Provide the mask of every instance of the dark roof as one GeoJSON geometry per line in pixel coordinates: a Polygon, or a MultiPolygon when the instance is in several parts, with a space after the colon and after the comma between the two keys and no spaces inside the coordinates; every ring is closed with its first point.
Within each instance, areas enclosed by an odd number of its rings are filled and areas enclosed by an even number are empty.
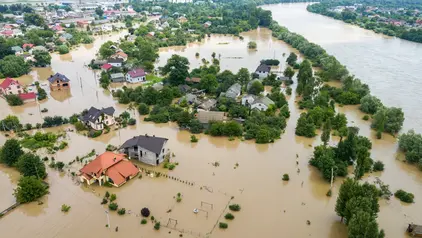
{"type": "Polygon", "coordinates": [[[112,116],[114,114],[115,110],[113,107],[103,108],[100,110],[94,107],[91,107],[85,115],[83,115],[82,120],[85,121],[89,121],[94,122],[100,117],[102,113],[112,116]]]}
{"type": "Polygon", "coordinates": [[[67,82],[71,81],[64,75],[59,73],[55,73],[57,74],[51,75],[48,79],[48,80],[50,83],[54,83],[55,81],[59,80],[63,82],[67,82]]]}
{"type": "Polygon", "coordinates": [[[127,140],[121,147],[122,148],[128,148],[136,146],[139,146],[157,154],[160,154],[164,144],[168,139],[159,137],[144,135],[146,136],[140,135],[127,140]]]}
{"type": "Polygon", "coordinates": [[[122,63],[124,60],[120,58],[109,58],[108,61],[108,63],[122,63]]]}
{"type": "Polygon", "coordinates": [[[258,66],[256,70],[257,71],[265,72],[269,72],[271,71],[271,67],[265,64],[262,64],[258,66]]]}

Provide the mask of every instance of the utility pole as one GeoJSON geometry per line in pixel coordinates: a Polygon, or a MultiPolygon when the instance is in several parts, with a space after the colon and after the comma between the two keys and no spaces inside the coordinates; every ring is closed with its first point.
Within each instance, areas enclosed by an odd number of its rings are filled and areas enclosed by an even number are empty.
{"type": "Polygon", "coordinates": [[[110,224],[109,213],[106,209],[105,211],[107,218],[108,229],[109,227],[110,229],[110,224]]]}
{"type": "Polygon", "coordinates": [[[330,186],[330,190],[332,190],[333,182],[333,166],[331,169],[331,179],[330,186]]]}

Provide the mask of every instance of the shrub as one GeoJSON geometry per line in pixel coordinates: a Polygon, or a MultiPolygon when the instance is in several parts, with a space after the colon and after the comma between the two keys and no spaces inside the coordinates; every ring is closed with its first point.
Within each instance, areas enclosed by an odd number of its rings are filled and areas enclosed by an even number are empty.
{"type": "Polygon", "coordinates": [[[118,209],[118,204],[116,203],[110,203],[108,207],[109,207],[110,210],[114,211],[118,209]]]}
{"type": "Polygon", "coordinates": [[[74,124],[76,130],[78,131],[82,131],[87,130],[87,127],[81,122],[79,121],[74,124]]]}
{"type": "Polygon", "coordinates": [[[233,205],[229,205],[229,209],[232,211],[240,211],[241,209],[240,205],[238,204],[231,204],[233,205]]]}
{"type": "Polygon", "coordinates": [[[127,124],[130,125],[135,125],[136,123],[136,119],[132,118],[129,119],[127,124]]]}
{"type": "Polygon", "coordinates": [[[17,95],[13,95],[14,94],[10,95],[7,95],[6,98],[7,103],[11,106],[16,106],[23,105],[23,100],[17,95]]]}
{"type": "Polygon", "coordinates": [[[62,45],[58,47],[58,50],[60,54],[65,54],[69,53],[69,49],[66,45],[62,45]]]}
{"type": "Polygon", "coordinates": [[[283,174],[282,180],[285,181],[289,181],[289,175],[287,174],[283,174]]]}
{"type": "Polygon", "coordinates": [[[170,164],[168,167],[169,170],[173,170],[176,166],[175,164],[170,164]]]}
{"type": "Polygon", "coordinates": [[[362,119],[366,121],[369,120],[369,116],[368,115],[364,115],[362,119]]]}
{"type": "Polygon", "coordinates": [[[225,216],[225,219],[232,220],[235,218],[233,214],[229,213],[228,212],[225,216]]]}
{"type": "Polygon", "coordinates": [[[383,162],[379,161],[376,161],[373,165],[373,171],[377,172],[378,171],[384,171],[384,166],[383,162]]]}
{"type": "Polygon", "coordinates": [[[115,201],[117,198],[116,194],[111,194],[110,199],[111,202],[115,201]]]}
{"type": "Polygon", "coordinates": [[[181,193],[178,193],[176,199],[176,200],[179,204],[182,200],[181,193]]]}
{"type": "Polygon", "coordinates": [[[141,224],[147,224],[147,219],[143,218],[141,221],[141,224]]]}
{"type": "Polygon", "coordinates": [[[25,124],[25,129],[27,130],[31,130],[32,129],[32,125],[30,123],[26,123],[28,124],[25,124]]]}
{"type": "Polygon", "coordinates": [[[141,211],[141,215],[144,217],[149,217],[150,215],[150,210],[147,208],[142,208],[141,211]]]}
{"type": "Polygon", "coordinates": [[[124,215],[126,212],[125,208],[120,208],[122,209],[119,209],[117,213],[120,215],[124,215]]]}
{"type": "Polygon", "coordinates": [[[291,95],[292,93],[292,88],[291,87],[287,87],[286,89],[286,93],[287,95],[291,95]]]}
{"type": "Polygon", "coordinates": [[[145,115],[149,114],[150,110],[148,105],[144,103],[141,103],[138,108],[138,111],[140,115],[145,115]]]}
{"type": "Polygon", "coordinates": [[[60,162],[55,163],[55,167],[59,170],[62,171],[62,170],[65,165],[63,162],[59,161],[60,162]]]}
{"type": "Polygon", "coordinates": [[[396,191],[394,195],[403,202],[409,203],[413,203],[414,201],[414,195],[411,193],[405,192],[404,190],[400,189],[396,191]]]}
{"type": "Polygon", "coordinates": [[[101,205],[109,203],[107,202],[109,201],[105,198],[103,198],[101,204],[101,205]]]}
{"type": "Polygon", "coordinates": [[[228,228],[228,224],[226,223],[220,222],[219,224],[219,228],[222,229],[227,229],[228,228]]]}
{"type": "Polygon", "coordinates": [[[99,131],[93,130],[91,130],[90,132],[89,130],[88,137],[93,138],[95,138],[101,135],[102,134],[102,130],[97,130],[99,131]]]}
{"type": "Polygon", "coordinates": [[[155,223],[154,228],[155,230],[159,230],[161,225],[160,226],[160,222],[156,222],[158,223],[155,223]]]}
{"type": "Polygon", "coordinates": [[[62,204],[61,209],[62,212],[68,212],[70,209],[72,207],[65,204],[62,204]]]}
{"type": "Polygon", "coordinates": [[[191,142],[194,143],[198,142],[198,138],[194,135],[191,135],[191,142]]]}
{"type": "Polygon", "coordinates": [[[110,193],[107,191],[106,190],[105,197],[108,198],[110,197],[110,193]]]}

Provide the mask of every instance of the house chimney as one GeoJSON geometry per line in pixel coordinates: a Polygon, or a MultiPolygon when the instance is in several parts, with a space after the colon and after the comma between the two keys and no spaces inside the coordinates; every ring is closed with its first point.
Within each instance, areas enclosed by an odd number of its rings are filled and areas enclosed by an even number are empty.
{"type": "Polygon", "coordinates": [[[114,163],[116,161],[116,157],[114,157],[113,160],[114,163]]]}

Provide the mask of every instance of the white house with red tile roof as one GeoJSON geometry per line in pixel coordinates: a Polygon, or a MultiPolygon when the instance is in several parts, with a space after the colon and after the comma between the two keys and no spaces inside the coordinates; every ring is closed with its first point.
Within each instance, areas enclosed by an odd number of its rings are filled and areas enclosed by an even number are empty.
{"type": "Polygon", "coordinates": [[[130,71],[126,74],[126,81],[130,83],[135,83],[142,82],[146,81],[146,74],[144,70],[145,69],[137,68],[139,69],[134,69],[130,71]]]}
{"type": "Polygon", "coordinates": [[[102,70],[106,71],[110,70],[113,66],[111,64],[105,63],[107,64],[103,64],[101,67],[102,70]]]}
{"type": "Polygon", "coordinates": [[[128,57],[128,55],[122,51],[118,51],[120,52],[117,52],[110,57],[111,58],[116,59],[118,58],[123,59],[124,62],[127,61],[128,57]]]}
{"type": "Polygon", "coordinates": [[[10,95],[17,95],[25,102],[35,101],[36,99],[36,95],[33,91],[29,93],[25,92],[24,88],[18,81],[11,78],[6,78],[0,85],[0,94],[5,96],[10,95]]]}
{"type": "Polygon", "coordinates": [[[14,33],[12,30],[3,30],[5,31],[0,32],[1,35],[5,37],[12,37],[14,33]]]}
{"type": "Polygon", "coordinates": [[[107,182],[111,184],[116,187],[119,187],[138,174],[139,170],[136,166],[126,159],[124,154],[118,154],[111,152],[106,152],[96,157],[97,158],[92,161],[84,166],[80,171],[79,177],[81,182],[85,182],[89,185],[98,182],[100,186],[107,182]]]}

